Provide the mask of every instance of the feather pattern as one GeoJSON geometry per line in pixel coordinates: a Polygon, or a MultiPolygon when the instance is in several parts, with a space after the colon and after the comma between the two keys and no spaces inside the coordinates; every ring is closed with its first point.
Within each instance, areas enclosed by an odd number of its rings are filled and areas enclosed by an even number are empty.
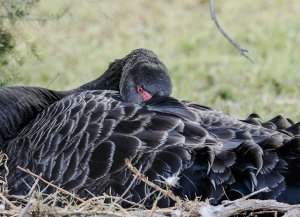
{"type": "MultiPolygon", "coordinates": [[[[12,139],[37,115],[52,104],[64,98],[73,94],[79,93],[85,90],[111,90],[120,91],[121,94],[116,97],[127,102],[132,102],[140,104],[144,101],[142,96],[136,93],[136,85],[142,86],[152,95],[168,96],[171,94],[172,84],[166,67],[151,50],[143,49],[136,49],[123,58],[115,60],[100,77],[75,89],[67,91],[55,91],[43,88],[35,87],[5,87],[0,89],[0,144],[12,139]]],[[[92,94],[88,94],[85,99],[87,104],[79,104],[71,110],[70,118],[75,117],[78,113],[94,113],[96,104],[92,94]]],[[[78,132],[83,129],[90,120],[97,120],[95,113],[93,116],[85,117],[90,119],[81,118],[79,123],[73,124],[78,132]]],[[[120,112],[125,112],[113,108],[119,105],[117,101],[108,105],[115,112],[110,114],[114,119],[121,116],[120,112]]],[[[57,126],[64,123],[65,113],[55,119],[57,126]]],[[[134,112],[135,106],[127,106],[125,113],[134,112]]],[[[62,108],[56,108],[47,112],[50,114],[60,112],[62,108]]],[[[73,104],[57,104],[66,108],[74,106],[73,104]]],[[[42,121],[37,127],[46,125],[42,121]]],[[[61,135],[69,135],[62,130],[61,135]]],[[[104,104],[100,105],[105,109],[104,104]]],[[[71,129],[67,127],[64,129],[68,130],[71,129]]],[[[98,113],[100,108],[97,108],[98,113]]],[[[73,101],[68,102],[73,103],[73,101]]]]}
{"type": "MultiPolygon", "coordinates": [[[[8,166],[10,170],[8,177],[11,193],[16,194],[25,194],[30,190],[22,180],[29,184],[34,182],[30,176],[16,170],[16,165],[29,169],[38,174],[42,173],[43,177],[81,196],[89,196],[85,189],[96,195],[100,195],[105,192],[115,195],[124,195],[127,199],[137,202],[144,202],[146,206],[151,206],[156,198],[157,194],[151,194],[154,190],[139,180],[135,180],[124,162],[126,158],[131,159],[133,165],[141,171],[149,180],[162,187],[168,187],[178,196],[191,199],[198,197],[202,199],[213,198],[211,202],[216,204],[227,198],[232,199],[238,198],[259,189],[269,187],[271,191],[258,194],[255,198],[266,199],[276,199],[280,201],[291,203],[300,203],[300,198],[293,196],[292,192],[300,192],[300,180],[296,177],[300,170],[300,141],[297,135],[287,131],[294,125],[291,121],[273,129],[267,128],[254,116],[258,121],[241,121],[210,108],[185,101],[180,101],[170,97],[160,97],[154,98],[140,105],[122,101],[118,92],[110,91],[82,91],[66,97],[48,107],[37,115],[26,127],[22,129],[17,137],[5,143],[2,150],[9,155],[8,166]]],[[[164,197],[159,200],[158,205],[162,207],[174,204],[171,199],[164,197]]],[[[6,171],[1,168],[0,175],[6,171]]]]}

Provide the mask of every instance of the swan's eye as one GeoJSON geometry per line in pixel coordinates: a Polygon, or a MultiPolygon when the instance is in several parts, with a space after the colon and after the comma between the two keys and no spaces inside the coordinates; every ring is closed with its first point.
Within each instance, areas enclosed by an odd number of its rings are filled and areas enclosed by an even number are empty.
{"type": "Polygon", "coordinates": [[[143,88],[141,86],[137,86],[137,93],[141,94],[142,93],[144,92],[143,88]]]}

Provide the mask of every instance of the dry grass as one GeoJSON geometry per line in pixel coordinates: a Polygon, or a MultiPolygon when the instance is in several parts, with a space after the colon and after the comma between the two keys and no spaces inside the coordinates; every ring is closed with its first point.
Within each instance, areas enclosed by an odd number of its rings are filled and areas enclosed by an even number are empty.
{"type": "MultiPolygon", "coordinates": [[[[93,216],[99,217],[116,216],[136,217],[143,216],[152,216],[161,217],[170,216],[179,217],[183,216],[200,217],[220,217],[239,216],[244,217],[249,216],[284,216],[284,217],[300,215],[300,205],[289,205],[270,200],[271,201],[264,201],[248,199],[252,196],[268,189],[263,189],[243,198],[233,201],[224,201],[221,205],[215,206],[211,206],[208,201],[204,202],[198,200],[192,201],[188,201],[180,199],[174,195],[167,189],[163,189],[151,182],[136,169],[132,165],[128,160],[126,164],[136,178],[151,186],[155,191],[176,201],[176,206],[162,209],[157,207],[155,201],[151,210],[146,209],[140,204],[135,204],[120,197],[110,196],[105,194],[101,196],[97,196],[87,199],[79,199],[73,194],[48,182],[38,175],[34,174],[27,170],[20,168],[23,171],[30,174],[35,178],[35,182],[26,196],[9,195],[7,187],[10,184],[2,177],[0,197],[0,212],[1,216],[5,216],[12,217],[17,216],[21,217],[54,216],[58,217],[69,216],[80,216],[84,217],[93,216]],[[45,182],[58,190],[55,193],[48,195],[43,194],[43,189],[39,189],[39,182],[45,182]],[[119,203],[125,201],[132,204],[132,207],[125,209],[119,203]],[[106,202],[110,199],[110,203],[106,202]]],[[[5,167],[8,159],[5,154],[0,154],[0,166],[5,167]]]]}

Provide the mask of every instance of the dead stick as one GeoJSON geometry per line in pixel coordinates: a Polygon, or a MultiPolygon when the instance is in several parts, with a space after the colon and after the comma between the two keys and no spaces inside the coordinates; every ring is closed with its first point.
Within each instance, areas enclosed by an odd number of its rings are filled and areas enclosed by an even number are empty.
{"type": "Polygon", "coordinates": [[[176,203],[181,204],[181,202],[180,198],[176,196],[169,190],[167,190],[163,189],[152,182],[148,180],[148,178],[140,173],[137,169],[137,168],[134,167],[129,160],[130,159],[125,159],[125,163],[127,166],[131,171],[138,179],[143,181],[144,182],[149,186],[164,194],[166,196],[167,196],[176,202],[176,203]]]}
{"type": "Polygon", "coordinates": [[[57,73],[55,76],[49,83],[46,87],[46,88],[50,88],[48,87],[53,84],[56,79],[61,75],[61,73],[57,73]]]}
{"type": "Polygon", "coordinates": [[[104,193],[103,196],[100,196],[89,199],[89,200],[104,199],[110,198],[111,199],[120,200],[127,203],[132,204],[130,205],[135,206],[142,209],[145,209],[145,206],[141,204],[133,202],[129,200],[123,198],[117,197],[119,196],[114,196],[108,195],[104,193]]]}
{"type": "Polygon", "coordinates": [[[252,63],[254,63],[254,61],[245,53],[249,51],[243,48],[242,48],[240,44],[230,37],[220,25],[216,16],[215,11],[214,4],[214,0],[210,0],[209,2],[210,8],[211,17],[217,27],[224,37],[235,47],[239,50],[240,55],[245,57],[246,58],[252,63]]]}
{"type": "Polygon", "coordinates": [[[3,201],[4,202],[8,204],[11,208],[16,209],[18,208],[10,201],[1,193],[0,192],[0,197],[3,201]]]}
{"type": "Polygon", "coordinates": [[[225,202],[224,206],[225,205],[226,206],[231,204],[240,202],[244,200],[247,200],[249,198],[262,192],[266,192],[270,190],[268,187],[264,187],[266,188],[263,188],[259,190],[253,192],[239,199],[237,199],[233,201],[225,202]]]}
{"type": "Polygon", "coordinates": [[[84,202],[85,201],[74,194],[64,189],[59,187],[54,184],[49,182],[41,177],[31,172],[30,170],[22,168],[22,167],[17,166],[17,170],[18,169],[34,177],[51,186],[55,188],[63,193],[72,197],[73,197],[80,202],[84,202]]]}
{"type": "Polygon", "coordinates": [[[123,214],[127,217],[131,217],[131,215],[127,212],[128,211],[121,206],[122,205],[116,204],[115,204],[119,209],[122,213],[125,213],[123,214]]]}
{"type": "Polygon", "coordinates": [[[95,210],[95,211],[88,210],[84,211],[64,210],[59,210],[51,211],[51,210],[47,213],[49,217],[50,216],[91,216],[102,215],[114,217],[114,216],[123,217],[125,217],[124,216],[123,212],[122,214],[115,211],[99,211],[95,210]]]}
{"type": "Polygon", "coordinates": [[[20,217],[24,217],[26,214],[29,208],[32,204],[33,203],[34,191],[38,183],[40,176],[38,176],[38,177],[35,181],[35,182],[31,188],[28,195],[29,195],[29,197],[28,201],[26,205],[19,216],[20,217]]]}
{"type": "Polygon", "coordinates": [[[157,197],[156,199],[152,205],[152,209],[151,209],[149,214],[148,217],[152,217],[157,207],[157,204],[159,199],[157,197]]]}
{"type": "Polygon", "coordinates": [[[212,212],[212,216],[217,217],[227,217],[231,216],[236,215],[243,212],[251,210],[252,211],[260,210],[261,211],[276,211],[285,213],[286,212],[292,211],[298,215],[292,215],[295,216],[300,216],[300,205],[291,205],[283,203],[278,202],[274,200],[263,200],[253,199],[249,199],[247,200],[239,201],[238,203],[234,203],[230,204],[227,206],[222,205],[214,206],[209,205],[205,208],[209,208],[212,212]]]}

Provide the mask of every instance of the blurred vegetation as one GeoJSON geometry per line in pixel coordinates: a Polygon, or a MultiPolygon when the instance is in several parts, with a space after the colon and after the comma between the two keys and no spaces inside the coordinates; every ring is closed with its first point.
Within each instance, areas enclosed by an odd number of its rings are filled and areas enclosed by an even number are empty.
{"type": "Polygon", "coordinates": [[[5,27],[5,21],[9,23],[9,27],[12,28],[18,19],[21,19],[28,15],[30,9],[34,4],[38,2],[38,0],[0,0],[0,73],[1,71],[0,78],[0,87],[8,84],[12,82],[17,80],[17,73],[14,72],[13,67],[14,63],[21,64],[21,61],[17,61],[16,53],[14,53],[15,43],[14,37],[11,30],[5,27]]]}
{"type": "Polygon", "coordinates": [[[69,89],[95,78],[104,71],[112,60],[122,57],[135,48],[143,47],[153,50],[168,67],[174,82],[173,96],[190,100],[219,109],[241,118],[253,112],[258,113],[266,120],[278,114],[282,114],[293,119],[300,120],[300,63],[300,24],[299,20],[300,0],[242,0],[215,1],[217,17],[226,31],[244,47],[250,51],[250,57],[255,61],[255,65],[239,56],[238,52],[219,32],[210,18],[208,0],[169,1],[133,0],[128,1],[66,0],[41,0],[21,16],[16,19],[2,19],[1,24],[5,37],[14,38],[11,45],[17,57],[6,60],[5,67],[1,66],[0,80],[9,80],[9,84],[42,86],[54,89],[69,89]],[[12,81],[7,78],[13,74],[19,75],[12,81]]]}

